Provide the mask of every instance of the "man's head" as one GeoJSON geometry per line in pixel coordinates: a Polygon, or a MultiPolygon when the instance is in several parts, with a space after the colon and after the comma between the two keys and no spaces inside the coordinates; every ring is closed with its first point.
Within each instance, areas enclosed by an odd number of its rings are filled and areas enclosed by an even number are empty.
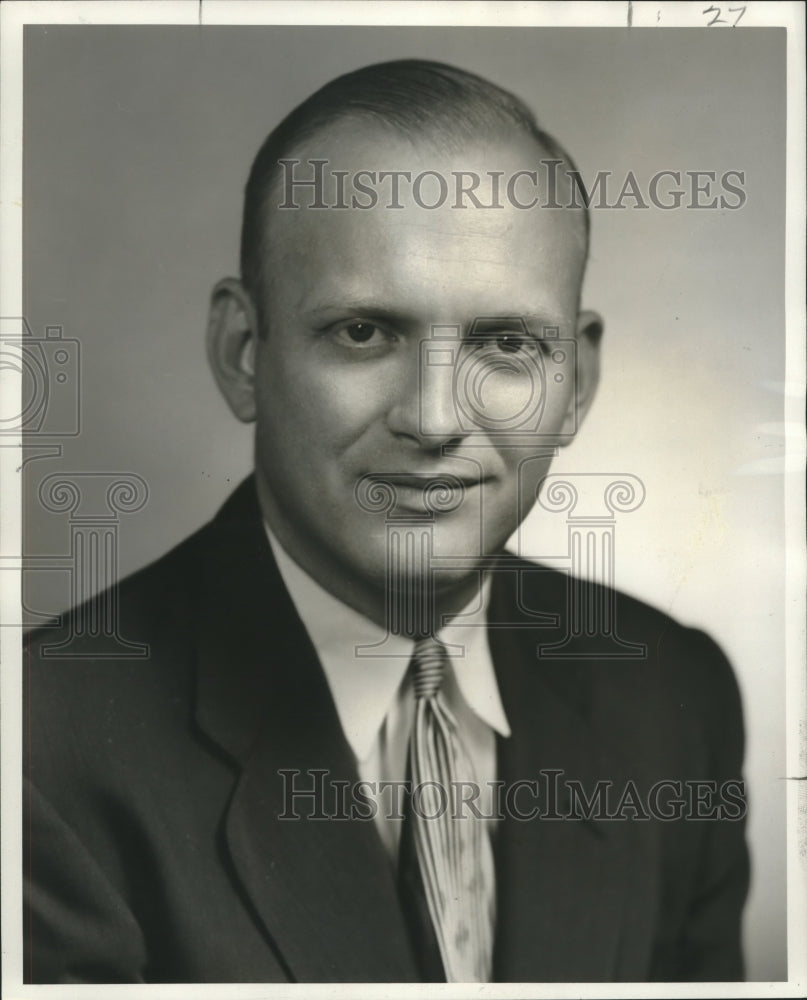
{"type": "Polygon", "coordinates": [[[434,555],[444,560],[436,583],[448,594],[461,594],[472,578],[473,559],[499,551],[535,501],[537,484],[547,472],[555,449],[572,437],[596,388],[599,318],[578,309],[587,248],[587,221],[583,209],[523,209],[523,199],[500,197],[511,179],[552,159],[572,162],[515,97],[473,75],[433,63],[405,61],[359,70],[327,85],[292,112],[270,136],[257,156],[247,187],[242,242],[242,281],[224,280],[214,291],[209,334],[209,354],[220,386],[239,420],[256,421],[256,471],[263,513],[287,551],[319,582],[373,618],[382,615],[388,562],[384,512],[372,511],[373,486],[386,480],[396,492],[395,515],[415,519],[429,512],[427,485],[444,477],[452,484],[433,523],[434,555]],[[293,178],[322,176],[323,188],[299,186],[299,208],[287,208],[289,169],[293,178]],[[466,197],[469,177],[486,178],[487,196],[466,197]],[[388,182],[371,208],[367,187],[388,182]]]}

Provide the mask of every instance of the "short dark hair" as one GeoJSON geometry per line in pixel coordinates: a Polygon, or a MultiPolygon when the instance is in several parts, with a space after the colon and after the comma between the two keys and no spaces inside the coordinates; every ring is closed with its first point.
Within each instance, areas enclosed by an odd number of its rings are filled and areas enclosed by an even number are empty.
{"type": "MultiPolygon", "coordinates": [[[[261,312],[261,278],[267,223],[265,210],[267,194],[279,171],[278,160],[289,158],[300,145],[327,126],[344,119],[366,119],[387,124],[408,135],[438,134],[441,141],[456,144],[507,127],[527,136],[551,156],[564,161],[572,170],[577,170],[571,157],[554,138],[540,128],[530,109],[512,93],[471,72],[433,61],[406,59],[370,65],[331,80],[294,109],[268,136],[254,159],[246,186],[241,235],[240,262],[242,282],[261,312]]],[[[584,212],[586,246],[590,229],[587,206],[584,212]]]]}

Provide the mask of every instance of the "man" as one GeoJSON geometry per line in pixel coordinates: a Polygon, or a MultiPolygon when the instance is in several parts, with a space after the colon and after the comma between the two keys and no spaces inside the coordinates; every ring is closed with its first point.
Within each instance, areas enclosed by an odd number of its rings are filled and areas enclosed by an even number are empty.
{"type": "Polygon", "coordinates": [[[579,307],[589,229],[568,156],[515,97],[471,74],[438,64],[406,61],[365,68],[332,82],[299,107],[266,139],[245,191],[241,280],[224,279],[213,292],[207,347],[215,378],[237,418],[255,424],[255,476],[241,486],[210,525],[119,587],[121,632],[150,649],[147,659],[94,659],[91,640],[68,661],[51,654],[60,637],[44,630],[31,641],[28,678],[27,975],[32,982],[729,980],[742,976],[738,926],[748,881],[740,777],[743,739],[739,697],[730,667],[710,639],[633,600],[506,555],[504,545],[536,500],[557,448],[571,441],[591,404],[599,377],[600,317],[579,307]],[[596,653],[601,617],[576,627],[591,608],[608,608],[606,638],[619,626],[622,650],[606,659],[596,653]]]}

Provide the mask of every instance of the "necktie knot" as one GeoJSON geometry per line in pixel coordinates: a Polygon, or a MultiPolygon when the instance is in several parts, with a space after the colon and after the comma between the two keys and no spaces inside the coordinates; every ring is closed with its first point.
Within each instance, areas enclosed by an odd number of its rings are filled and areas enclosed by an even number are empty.
{"type": "Polygon", "coordinates": [[[413,655],[413,682],[416,699],[429,699],[435,696],[441,685],[444,677],[447,653],[441,642],[433,637],[429,636],[421,639],[416,642],[413,655]]]}

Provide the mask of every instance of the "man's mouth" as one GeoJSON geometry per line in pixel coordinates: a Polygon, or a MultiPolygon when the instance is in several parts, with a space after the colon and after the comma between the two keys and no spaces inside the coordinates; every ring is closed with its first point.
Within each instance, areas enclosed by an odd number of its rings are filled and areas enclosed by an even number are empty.
{"type": "Polygon", "coordinates": [[[387,473],[372,473],[361,478],[357,490],[357,498],[362,506],[368,509],[366,503],[362,503],[362,494],[376,510],[384,509],[393,516],[399,510],[424,514],[446,513],[458,509],[466,498],[467,494],[483,484],[489,477],[481,476],[457,475],[453,473],[425,472],[391,472],[387,473]]]}

